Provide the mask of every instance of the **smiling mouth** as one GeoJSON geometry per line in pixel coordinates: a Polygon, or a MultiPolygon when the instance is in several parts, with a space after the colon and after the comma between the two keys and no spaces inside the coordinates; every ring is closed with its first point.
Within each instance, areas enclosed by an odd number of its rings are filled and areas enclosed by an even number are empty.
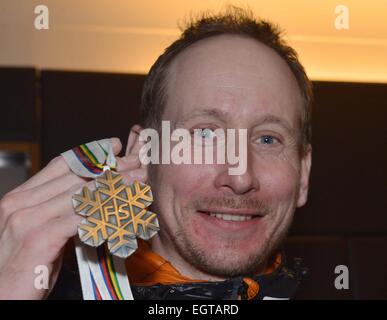
{"type": "Polygon", "coordinates": [[[198,211],[198,212],[221,220],[228,221],[233,221],[238,222],[249,221],[249,220],[262,217],[263,215],[258,214],[256,213],[252,214],[246,213],[229,213],[210,211],[198,211]]]}

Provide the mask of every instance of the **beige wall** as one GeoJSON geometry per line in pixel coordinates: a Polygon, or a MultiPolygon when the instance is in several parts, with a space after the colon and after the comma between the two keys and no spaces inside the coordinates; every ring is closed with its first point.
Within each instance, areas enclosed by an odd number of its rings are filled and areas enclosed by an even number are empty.
{"type": "MultiPolygon", "coordinates": [[[[178,36],[177,23],[190,14],[205,9],[219,10],[226,1],[192,0],[43,0],[0,0],[0,65],[29,65],[46,68],[134,73],[146,73],[157,57],[170,42],[178,36]],[[50,16],[50,29],[37,31],[34,27],[34,7],[39,4],[48,5],[50,16]]],[[[260,16],[276,22],[287,31],[287,39],[296,48],[311,78],[317,80],[387,82],[387,0],[371,0],[367,1],[353,0],[338,1],[326,0],[257,0],[251,1],[226,2],[237,4],[247,4],[260,16]],[[347,5],[350,11],[350,29],[339,31],[334,28],[334,7],[342,3],[347,5]]]]}

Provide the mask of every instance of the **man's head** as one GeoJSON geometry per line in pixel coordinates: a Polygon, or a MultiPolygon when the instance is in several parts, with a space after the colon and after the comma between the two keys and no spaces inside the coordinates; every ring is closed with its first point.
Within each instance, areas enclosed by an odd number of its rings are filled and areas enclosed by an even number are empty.
{"type": "Polygon", "coordinates": [[[190,24],[180,39],[173,43],[156,62],[150,71],[144,87],[142,102],[144,125],[159,128],[162,120],[170,120],[172,128],[197,129],[207,129],[206,134],[212,135],[215,129],[247,129],[247,171],[241,175],[228,175],[228,164],[177,165],[173,164],[151,165],[149,169],[149,180],[155,196],[155,209],[159,214],[161,229],[155,240],[167,258],[178,260],[176,264],[183,266],[185,262],[204,274],[222,278],[253,272],[263,268],[267,260],[284,237],[291,223],[295,208],[306,203],[311,158],[310,145],[310,117],[311,89],[309,81],[294,51],[283,43],[276,28],[266,22],[254,20],[251,13],[235,9],[218,16],[206,16],[190,24]]]}

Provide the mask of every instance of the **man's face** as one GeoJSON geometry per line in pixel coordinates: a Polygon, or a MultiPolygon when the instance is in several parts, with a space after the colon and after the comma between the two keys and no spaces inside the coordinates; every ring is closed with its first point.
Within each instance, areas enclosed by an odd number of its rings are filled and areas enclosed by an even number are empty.
{"type": "Polygon", "coordinates": [[[162,119],[171,121],[171,128],[204,129],[210,134],[216,129],[247,129],[247,171],[241,175],[229,175],[229,164],[177,165],[173,164],[152,166],[150,178],[155,197],[155,204],[158,211],[161,229],[155,240],[167,248],[167,259],[176,259],[176,255],[201,272],[218,277],[228,277],[255,271],[263,267],[268,257],[283,238],[291,222],[295,208],[305,204],[310,163],[310,155],[303,157],[299,156],[301,99],[296,80],[285,62],[271,49],[251,39],[238,36],[224,35],[203,40],[191,46],[174,60],[169,70],[167,93],[167,103],[162,119]]]}

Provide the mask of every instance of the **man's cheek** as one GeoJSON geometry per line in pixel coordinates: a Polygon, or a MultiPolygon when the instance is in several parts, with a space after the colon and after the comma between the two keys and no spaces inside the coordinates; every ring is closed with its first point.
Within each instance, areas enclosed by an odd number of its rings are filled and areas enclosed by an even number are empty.
{"type": "Polygon", "coordinates": [[[267,165],[261,167],[259,176],[260,186],[260,192],[261,196],[265,198],[269,203],[274,204],[277,202],[288,201],[292,201],[295,195],[295,191],[299,183],[299,173],[295,171],[293,167],[281,161],[275,161],[270,164],[265,164],[267,165]]]}
{"type": "Polygon", "coordinates": [[[169,225],[173,221],[180,220],[183,213],[192,193],[199,187],[197,181],[196,183],[194,173],[189,170],[184,169],[184,165],[163,165],[162,168],[157,176],[156,187],[157,185],[157,191],[154,195],[160,209],[165,216],[166,221],[169,225]]]}
{"type": "Polygon", "coordinates": [[[298,149],[294,147],[283,147],[283,148],[263,150],[256,151],[255,154],[254,161],[265,165],[265,164],[275,168],[278,167],[278,169],[282,168],[286,169],[290,169],[293,171],[298,172],[300,169],[300,162],[299,158],[298,149]]]}
{"type": "Polygon", "coordinates": [[[202,187],[207,184],[211,181],[214,170],[213,166],[205,165],[191,165],[181,164],[179,165],[171,165],[167,173],[167,174],[173,182],[174,186],[179,188],[185,190],[185,192],[194,192],[198,190],[198,188],[202,187]]]}

